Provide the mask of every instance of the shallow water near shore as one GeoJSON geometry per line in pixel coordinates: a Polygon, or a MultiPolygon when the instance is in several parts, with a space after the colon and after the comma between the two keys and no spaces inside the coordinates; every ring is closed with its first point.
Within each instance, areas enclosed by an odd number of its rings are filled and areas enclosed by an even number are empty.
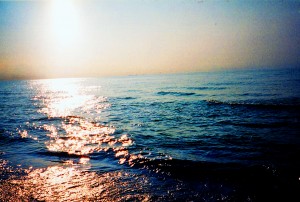
{"type": "Polygon", "coordinates": [[[127,201],[232,201],[299,200],[300,180],[300,71],[296,69],[250,69],[186,74],[126,76],[122,77],[10,81],[0,81],[0,201],[127,201]]]}

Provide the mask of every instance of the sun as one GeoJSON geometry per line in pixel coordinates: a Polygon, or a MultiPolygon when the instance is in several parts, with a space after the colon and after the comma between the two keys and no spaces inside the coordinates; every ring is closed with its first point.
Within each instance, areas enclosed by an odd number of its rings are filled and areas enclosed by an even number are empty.
{"type": "Polygon", "coordinates": [[[59,75],[66,75],[70,74],[78,69],[80,65],[82,65],[86,53],[85,39],[86,41],[84,24],[83,20],[83,16],[80,11],[80,6],[79,1],[73,0],[53,0],[49,2],[48,10],[46,31],[47,41],[45,54],[45,58],[48,65],[52,67],[48,69],[49,73],[59,75]]]}
{"type": "Polygon", "coordinates": [[[55,44],[59,46],[58,48],[63,49],[73,48],[74,45],[79,43],[82,39],[82,28],[80,16],[78,7],[76,7],[76,2],[72,0],[55,0],[51,2],[50,15],[50,23],[49,30],[53,40],[55,44]]]}

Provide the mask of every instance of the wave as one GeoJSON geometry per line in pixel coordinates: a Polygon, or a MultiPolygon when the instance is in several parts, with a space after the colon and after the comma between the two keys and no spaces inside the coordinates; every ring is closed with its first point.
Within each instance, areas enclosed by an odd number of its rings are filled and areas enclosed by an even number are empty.
{"type": "Polygon", "coordinates": [[[51,121],[60,121],[64,118],[62,117],[54,117],[48,116],[50,117],[47,116],[43,116],[45,117],[35,118],[31,119],[31,121],[35,122],[44,121],[48,121],[46,122],[51,121]]]}
{"type": "Polygon", "coordinates": [[[235,107],[239,107],[256,108],[262,109],[281,110],[289,110],[287,109],[296,110],[300,110],[300,102],[297,102],[293,104],[289,100],[285,100],[284,102],[274,100],[274,101],[255,102],[239,101],[241,102],[233,101],[227,101],[209,100],[205,100],[205,102],[209,105],[219,105],[235,107]]]}
{"type": "Polygon", "coordinates": [[[46,121],[48,122],[51,121],[60,121],[64,120],[65,121],[73,119],[83,119],[83,118],[79,116],[74,116],[69,115],[65,116],[45,116],[37,118],[34,118],[29,121],[35,122],[46,121]]]}
{"type": "Polygon", "coordinates": [[[161,91],[156,94],[164,96],[165,95],[182,96],[188,96],[195,95],[195,93],[191,92],[177,92],[165,91],[161,91]]]}
{"type": "Polygon", "coordinates": [[[130,100],[137,99],[135,97],[131,97],[127,96],[129,97],[122,97],[119,99],[130,100]]]}
{"type": "Polygon", "coordinates": [[[88,158],[88,155],[77,154],[65,152],[57,151],[45,151],[43,152],[37,152],[37,154],[47,156],[54,156],[68,158],[88,158]]]}
{"type": "Polygon", "coordinates": [[[240,126],[250,128],[277,128],[286,127],[288,126],[293,127],[293,123],[285,121],[279,122],[261,123],[254,123],[240,122],[236,122],[228,120],[224,121],[220,121],[216,123],[219,125],[225,125],[240,126]]]}
{"type": "Polygon", "coordinates": [[[127,100],[125,101],[130,100],[135,100],[139,97],[126,96],[124,97],[120,97],[112,98],[116,100],[122,100],[120,101],[125,100],[127,100]]]}
{"type": "Polygon", "coordinates": [[[0,129],[0,145],[3,145],[8,144],[8,145],[13,143],[13,144],[22,142],[26,142],[30,140],[28,138],[24,138],[20,135],[20,131],[17,133],[12,133],[3,129],[0,129]]]}
{"type": "Polygon", "coordinates": [[[243,94],[238,94],[238,96],[253,96],[257,97],[268,96],[277,96],[278,94],[264,93],[241,93],[243,94]]]}
{"type": "Polygon", "coordinates": [[[187,89],[196,90],[223,90],[227,88],[225,87],[211,87],[206,86],[202,87],[187,87],[187,89]]]}
{"type": "Polygon", "coordinates": [[[208,84],[208,85],[219,86],[231,86],[245,84],[245,82],[223,82],[219,83],[211,82],[209,83],[208,84]]]}

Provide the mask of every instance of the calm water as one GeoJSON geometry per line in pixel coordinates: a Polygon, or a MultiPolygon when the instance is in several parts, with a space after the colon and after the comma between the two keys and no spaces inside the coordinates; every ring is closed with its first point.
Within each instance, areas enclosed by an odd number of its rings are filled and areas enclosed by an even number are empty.
{"type": "Polygon", "coordinates": [[[18,200],[29,201],[91,201],[95,200],[110,201],[261,201],[271,200],[299,201],[300,180],[300,71],[295,69],[283,70],[253,70],[167,75],[135,76],[90,79],[67,79],[20,81],[0,81],[0,201],[18,200]]]}

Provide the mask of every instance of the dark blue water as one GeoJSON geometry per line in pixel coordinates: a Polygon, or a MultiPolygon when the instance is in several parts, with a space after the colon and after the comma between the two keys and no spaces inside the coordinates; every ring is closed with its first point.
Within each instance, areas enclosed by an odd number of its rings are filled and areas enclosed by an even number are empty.
{"type": "Polygon", "coordinates": [[[253,69],[187,74],[131,76],[123,77],[14,81],[0,81],[0,199],[4,201],[12,200],[77,201],[95,200],[106,201],[262,201],[268,200],[299,201],[300,182],[300,71],[296,69],[253,69]]]}

